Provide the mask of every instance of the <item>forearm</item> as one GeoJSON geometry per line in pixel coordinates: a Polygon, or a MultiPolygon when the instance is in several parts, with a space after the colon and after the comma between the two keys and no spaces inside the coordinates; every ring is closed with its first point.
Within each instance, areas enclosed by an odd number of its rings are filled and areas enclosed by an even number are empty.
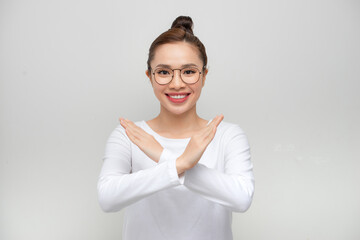
{"type": "Polygon", "coordinates": [[[175,167],[175,161],[168,160],[151,168],[132,173],[127,173],[123,174],[111,172],[101,175],[98,182],[98,197],[101,208],[106,212],[113,212],[118,211],[127,206],[145,197],[164,189],[180,184],[175,167]]]}
{"type": "Polygon", "coordinates": [[[164,189],[181,184],[176,168],[176,158],[171,152],[166,149],[163,150],[160,157],[159,163],[149,168],[134,172],[133,171],[131,165],[131,158],[130,154],[125,152],[130,147],[121,147],[117,141],[115,142],[113,137],[108,142],[105,155],[103,159],[104,161],[99,178],[97,187],[98,191],[98,198],[101,208],[106,212],[113,212],[118,211],[127,206],[145,197],[164,189]]]}
{"type": "MultiPolygon", "coordinates": [[[[210,200],[232,209],[233,211],[244,212],[250,207],[254,190],[254,178],[252,170],[253,166],[250,160],[250,148],[246,137],[243,131],[236,125],[226,130],[221,142],[224,150],[222,154],[215,154],[204,156],[204,163],[208,161],[222,165],[221,170],[215,167],[210,168],[200,163],[198,163],[193,166],[180,165],[184,162],[191,162],[186,159],[193,157],[185,152],[178,160],[180,166],[184,166],[185,170],[184,181],[184,186],[210,200]],[[213,160],[205,160],[210,157],[213,160]]],[[[221,145],[217,145],[217,149],[221,149],[221,145]]]]}
{"type": "Polygon", "coordinates": [[[202,195],[209,200],[218,203],[231,209],[237,212],[245,212],[251,205],[254,188],[254,181],[252,174],[242,175],[230,175],[215,169],[211,169],[199,163],[197,165],[185,172],[185,177],[184,186],[193,191],[202,195]]]}

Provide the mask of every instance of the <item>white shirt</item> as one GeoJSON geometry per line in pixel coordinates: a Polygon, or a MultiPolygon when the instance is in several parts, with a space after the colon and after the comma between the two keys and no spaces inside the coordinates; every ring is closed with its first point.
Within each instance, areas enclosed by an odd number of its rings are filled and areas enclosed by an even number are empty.
{"type": "Polygon", "coordinates": [[[123,127],[119,124],[111,134],[107,142],[101,171],[98,182],[98,197],[101,208],[106,212],[115,212],[125,208],[123,231],[123,240],[164,240],[212,240],[225,240],[232,239],[231,225],[232,221],[232,211],[239,212],[245,212],[250,206],[254,190],[254,179],[250,157],[250,148],[244,132],[238,125],[222,121],[219,125],[212,141],[208,146],[197,165],[179,177],[176,170],[175,161],[184,151],[190,139],[173,139],[162,137],[151,129],[145,121],[134,122],[154,137],[164,148],[158,164],[145,155],[127,136],[123,127]]]}

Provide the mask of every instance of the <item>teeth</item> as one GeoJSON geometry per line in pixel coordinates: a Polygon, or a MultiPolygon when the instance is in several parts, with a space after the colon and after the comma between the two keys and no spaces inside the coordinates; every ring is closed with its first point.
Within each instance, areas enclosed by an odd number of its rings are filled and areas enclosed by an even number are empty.
{"type": "Polygon", "coordinates": [[[171,98],[178,99],[184,98],[188,95],[169,95],[171,98]]]}

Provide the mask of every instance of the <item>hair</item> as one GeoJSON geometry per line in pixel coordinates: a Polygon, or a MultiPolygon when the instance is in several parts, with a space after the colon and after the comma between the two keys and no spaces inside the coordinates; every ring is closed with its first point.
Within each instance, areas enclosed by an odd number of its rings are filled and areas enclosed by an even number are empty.
{"type": "Polygon", "coordinates": [[[156,49],[161,45],[169,43],[180,42],[186,42],[192,45],[198,49],[200,58],[203,62],[203,70],[207,68],[207,57],[205,47],[201,41],[193,34],[193,22],[190,16],[178,16],[173,22],[170,29],[160,35],[154,40],[149,49],[149,53],[147,63],[149,73],[151,72],[151,68],[150,64],[154,57],[156,49]]]}

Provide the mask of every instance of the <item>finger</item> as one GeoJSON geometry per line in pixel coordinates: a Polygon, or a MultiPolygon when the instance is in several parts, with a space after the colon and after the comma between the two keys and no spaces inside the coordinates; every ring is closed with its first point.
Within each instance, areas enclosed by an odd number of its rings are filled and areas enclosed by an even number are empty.
{"type": "Polygon", "coordinates": [[[203,141],[206,145],[207,148],[208,145],[213,139],[215,135],[216,131],[216,130],[215,126],[214,128],[210,129],[210,133],[205,136],[204,137],[203,141]]]}
{"type": "Polygon", "coordinates": [[[139,136],[145,136],[146,134],[146,132],[141,128],[131,121],[127,119],[125,119],[125,121],[128,127],[132,129],[135,135],[136,133],[139,136]]]}
{"type": "Polygon", "coordinates": [[[138,132],[137,129],[132,126],[128,125],[127,126],[126,130],[130,133],[128,134],[131,134],[133,139],[141,139],[143,138],[141,134],[141,133],[138,132]]]}
{"type": "Polygon", "coordinates": [[[217,127],[224,118],[225,117],[221,114],[217,116],[214,118],[214,119],[209,125],[211,124],[216,126],[217,127]]]}
{"type": "Polygon", "coordinates": [[[121,126],[126,129],[127,125],[125,121],[124,122],[124,118],[120,117],[119,120],[121,126]]]}
{"type": "Polygon", "coordinates": [[[218,126],[223,119],[225,117],[221,114],[217,116],[213,119],[213,120],[208,126],[207,130],[205,131],[204,132],[204,137],[205,135],[207,139],[213,139],[214,136],[216,132],[218,126]]]}
{"type": "Polygon", "coordinates": [[[201,135],[205,138],[210,134],[211,134],[212,130],[215,128],[217,128],[212,124],[211,126],[210,124],[202,131],[201,135]]]}
{"type": "Polygon", "coordinates": [[[130,130],[131,128],[132,132],[138,136],[139,136],[143,135],[142,131],[140,130],[143,130],[131,122],[127,121],[126,120],[126,125],[130,130]]]}
{"type": "Polygon", "coordinates": [[[215,131],[216,129],[222,120],[223,120],[224,116],[222,114],[217,116],[210,122],[212,123],[208,124],[206,128],[207,128],[207,132],[206,130],[204,133],[206,132],[208,135],[215,127],[215,131]]]}
{"type": "Polygon", "coordinates": [[[132,121],[123,118],[119,118],[120,122],[120,123],[125,129],[128,136],[131,140],[135,140],[135,137],[136,139],[137,135],[139,135],[132,125],[128,124],[132,121]]]}
{"type": "Polygon", "coordinates": [[[138,137],[134,133],[131,128],[126,128],[125,131],[127,135],[132,142],[137,145],[137,143],[138,137]]]}
{"type": "Polygon", "coordinates": [[[198,136],[197,136],[200,141],[206,146],[210,143],[214,136],[216,131],[216,127],[215,126],[211,126],[204,129],[200,132],[198,136]]]}
{"type": "Polygon", "coordinates": [[[130,120],[126,119],[123,120],[126,122],[126,123],[134,128],[139,128],[135,123],[130,120]]]}
{"type": "Polygon", "coordinates": [[[122,117],[121,118],[120,116],[119,121],[125,123],[125,121],[126,119],[122,117]]]}
{"type": "Polygon", "coordinates": [[[121,118],[120,123],[121,124],[128,128],[131,128],[133,129],[137,126],[131,122],[131,121],[127,119],[121,118]]]}

